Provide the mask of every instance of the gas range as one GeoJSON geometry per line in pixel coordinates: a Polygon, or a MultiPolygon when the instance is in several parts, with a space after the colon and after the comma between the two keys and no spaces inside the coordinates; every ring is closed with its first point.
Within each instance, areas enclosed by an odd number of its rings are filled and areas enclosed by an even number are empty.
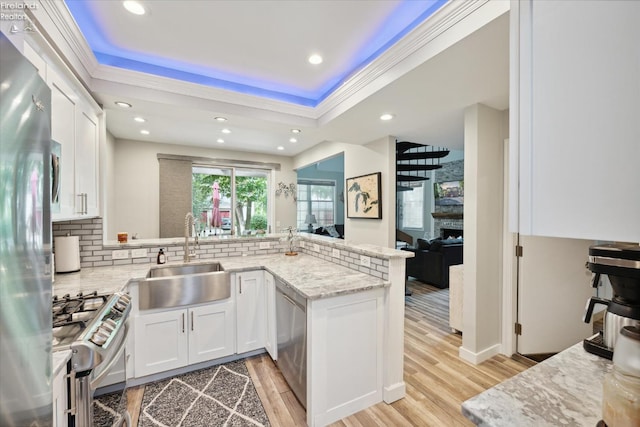
{"type": "Polygon", "coordinates": [[[71,344],[79,337],[93,319],[98,315],[98,311],[104,306],[112,295],[110,294],[99,294],[95,292],[88,294],[79,293],[73,297],[68,294],[61,297],[54,296],[52,302],[53,338],[53,351],[69,349],[71,344]]]}
{"type": "Polygon", "coordinates": [[[69,389],[71,406],[67,411],[69,415],[68,425],[77,427],[93,425],[93,395],[95,390],[109,372],[124,350],[128,331],[128,318],[131,307],[131,299],[126,293],[120,292],[109,295],[100,295],[95,292],[87,295],[79,294],[73,297],[66,295],[62,297],[54,297],[52,303],[53,327],[53,351],[71,349],[71,356],[69,378],[69,389]]]}
{"type": "Polygon", "coordinates": [[[106,295],[94,292],[89,294],[80,293],[73,297],[68,294],[62,297],[54,296],[52,303],[53,329],[53,351],[71,349],[73,369],[77,372],[93,369],[111,354],[122,343],[126,333],[128,316],[131,302],[129,296],[122,292],[106,295]]]}

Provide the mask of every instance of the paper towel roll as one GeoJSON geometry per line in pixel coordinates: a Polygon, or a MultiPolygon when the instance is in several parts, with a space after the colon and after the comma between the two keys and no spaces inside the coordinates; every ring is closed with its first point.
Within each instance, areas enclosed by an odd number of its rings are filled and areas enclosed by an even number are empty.
{"type": "Polygon", "coordinates": [[[57,273],[76,272],[80,270],[79,236],[63,236],[54,238],[55,256],[55,268],[57,273]]]}

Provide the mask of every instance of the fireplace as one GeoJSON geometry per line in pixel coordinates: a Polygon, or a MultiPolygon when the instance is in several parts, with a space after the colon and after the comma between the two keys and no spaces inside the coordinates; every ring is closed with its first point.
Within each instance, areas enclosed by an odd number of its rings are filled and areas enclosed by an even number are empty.
{"type": "Polygon", "coordinates": [[[463,235],[463,230],[461,229],[445,228],[441,228],[440,232],[440,236],[444,239],[445,239],[451,236],[455,238],[464,236],[463,235]]]}

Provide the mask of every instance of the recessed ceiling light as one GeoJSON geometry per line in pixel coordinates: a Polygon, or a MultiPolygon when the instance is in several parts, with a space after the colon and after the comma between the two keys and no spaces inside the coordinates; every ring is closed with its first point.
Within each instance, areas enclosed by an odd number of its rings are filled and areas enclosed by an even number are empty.
{"type": "Polygon", "coordinates": [[[284,150],[284,147],[283,146],[279,146],[278,145],[277,150],[284,150]]]}
{"type": "Polygon", "coordinates": [[[310,64],[317,65],[322,63],[323,61],[323,57],[318,54],[313,54],[308,57],[308,61],[310,64]]]}
{"type": "Polygon", "coordinates": [[[221,132],[225,134],[230,134],[231,132],[230,130],[225,128],[224,130],[223,128],[221,132]]]}
{"type": "Polygon", "coordinates": [[[137,15],[143,15],[147,12],[146,11],[144,7],[140,2],[136,1],[131,1],[127,0],[122,2],[125,9],[131,13],[137,15]]]}
{"type": "Polygon", "coordinates": [[[220,138],[218,138],[217,141],[217,143],[224,143],[224,139],[220,138]]]}
{"type": "Polygon", "coordinates": [[[151,133],[147,130],[141,130],[140,133],[144,135],[148,135],[151,133]]]}
{"type": "Polygon", "coordinates": [[[135,116],[134,121],[141,123],[147,122],[145,121],[147,120],[141,117],[136,117],[135,116]]]}
{"type": "Polygon", "coordinates": [[[389,113],[385,113],[380,116],[380,120],[387,121],[388,121],[394,118],[394,115],[389,113]]]}
{"type": "Polygon", "coordinates": [[[297,134],[301,133],[301,130],[299,129],[291,129],[291,131],[292,133],[297,134]]]}
{"type": "Polygon", "coordinates": [[[291,138],[290,137],[289,142],[293,143],[297,143],[298,142],[296,138],[291,138]]]}
{"type": "Polygon", "coordinates": [[[227,118],[219,116],[218,116],[214,118],[216,121],[223,122],[227,121],[227,118]]]}
{"type": "Polygon", "coordinates": [[[121,101],[116,101],[115,104],[123,108],[131,108],[132,106],[131,104],[121,101]]]}

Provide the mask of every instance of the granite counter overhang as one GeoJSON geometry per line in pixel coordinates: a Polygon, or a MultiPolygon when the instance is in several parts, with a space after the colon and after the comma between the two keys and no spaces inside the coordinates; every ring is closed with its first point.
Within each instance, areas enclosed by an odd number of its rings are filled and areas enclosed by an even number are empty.
{"type": "Polygon", "coordinates": [[[602,417],[602,385],[605,374],[611,370],[612,361],[586,352],[581,342],[462,403],[462,413],[476,425],[496,427],[512,427],[565,426],[570,427],[595,426],[602,417]]]}
{"type": "MultiPolygon", "coordinates": [[[[219,259],[195,260],[190,264],[220,262],[225,270],[231,273],[261,269],[271,272],[304,297],[311,300],[336,296],[390,286],[390,282],[326,261],[301,253],[296,256],[287,256],[283,254],[231,257],[219,259]]],[[[135,264],[131,265],[85,268],[76,273],[58,274],[53,285],[53,293],[58,295],[69,294],[74,295],[78,292],[112,293],[124,289],[129,281],[144,278],[150,269],[157,266],[156,264],[135,264]]],[[[178,265],[183,263],[173,262],[164,265],[178,265]]]]}

